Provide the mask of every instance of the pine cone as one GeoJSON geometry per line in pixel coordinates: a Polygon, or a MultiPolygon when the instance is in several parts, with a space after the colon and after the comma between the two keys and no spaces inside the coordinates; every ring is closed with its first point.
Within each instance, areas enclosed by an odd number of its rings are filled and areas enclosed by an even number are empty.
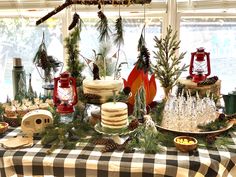
{"type": "Polygon", "coordinates": [[[98,13],[98,17],[101,19],[107,18],[106,17],[102,11],[100,11],[98,13]]]}
{"type": "Polygon", "coordinates": [[[84,96],[85,99],[100,99],[101,97],[101,96],[94,94],[85,93],[84,96]]]}
{"type": "Polygon", "coordinates": [[[203,81],[198,83],[197,86],[202,86],[209,85],[213,84],[217,82],[218,78],[217,76],[213,76],[213,77],[208,78],[203,81]]]}
{"type": "Polygon", "coordinates": [[[106,144],[104,148],[103,147],[102,152],[110,152],[116,150],[118,146],[118,144],[116,144],[113,140],[109,139],[109,140],[106,144]]]}
{"type": "Polygon", "coordinates": [[[134,119],[129,123],[128,128],[128,129],[132,131],[133,130],[137,128],[139,124],[139,120],[138,119],[134,119]]]}
{"type": "Polygon", "coordinates": [[[70,30],[74,28],[78,22],[80,18],[80,16],[76,13],[74,13],[72,23],[69,25],[68,30],[70,30]]]}
{"type": "Polygon", "coordinates": [[[225,114],[223,113],[221,113],[218,117],[219,120],[222,121],[225,119],[225,114]]]}
{"type": "Polygon", "coordinates": [[[206,136],[206,140],[207,144],[213,144],[214,143],[216,139],[216,135],[214,134],[210,135],[208,135],[206,136]]]}
{"type": "Polygon", "coordinates": [[[131,139],[130,136],[123,144],[119,145],[117,145],[117,150],[121,151],[126,149],[127,144],[128,144],[131,139]]]}
{"type": "Polygon", "coordinates": [[[110,139],[100,138],[101,139],[96,139],[93,143],[96,145],[105,145],[111,143],[111,140],[110,139]]]}

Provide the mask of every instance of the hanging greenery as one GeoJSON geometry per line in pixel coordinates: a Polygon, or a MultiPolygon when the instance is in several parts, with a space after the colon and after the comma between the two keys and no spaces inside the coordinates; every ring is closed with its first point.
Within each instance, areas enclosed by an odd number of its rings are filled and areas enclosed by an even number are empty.
{"type": "Polygon", "coordinates": [[[98,16],[100,19],[97,23],[96,25],[97,29],[98,30],[100,34],[99,36],[99,40],[100,42],[104,41],[107,41],[109,39],[109,35],[110,29],[108,25],[108,21],[107,18],[104,13],[100,10],[98,13],[98,16]]]}
{"type": "Polygon", "coordinates": [[[93,49],[94,55],[94,63],[98,66],[99,70],[99,76],[103,76],[103,77],[107,76],[111,76],[114,72],[115,63],[114,62],[108,55],[110,50],[110,45],[106,43],[101,43],[99,47],[99,49],[98,53],[94,50],[93,49]]]}
{"type": "Polygon", "coordinates": [[[119,18],[116,19],[115,28],[114,40],[114,44],[116,44],[119,48],[122,44],[123,46],[124,41],[123,34],[123,29],[122,18],[120,15],[119,18]]]}
{"type": "Polygon", "coordinates": [[[82,75],[82,70],[83,70],[85,66],[84,63],[80,62],[79,58],[78,57],[79,53],[78,48],[78,41],[80,40],[81,24],[81,22],[78,26],[78,23],[74,28],[73,30],[68,37],[65,38],[65,47],[67,51],[68,58],[67,63],[68,68],[67,69],[71,74],[72,77],[76,78],[77,87],[78,86],[82,86],[82,82],[84,78],[82,75]]]}
{"type": "Polygon", "coordinates": [[[186,70],[188,66],[184,64],[180,67],[181,61],[186,53],[187,52],[181,53],[178,57],[175,52],[179,49],[180,41],[177,40],[177,33],[176,31],[173,35],[173,30],[172,30],[170,25],[167,29],[167,33],[165,37],[163,38],[158,39],[158,37],[154,37],[156,51],[154,51],[154,57],[156,60],[156,64],[151,66],[153,69],[156,77],[159,79],[161,84],[164,89],[165,93],[165,97],[167,98],[171,90],[175,85],[182,72],[186,70]]]}
{"type": "MultiPolygon", "coordinates": [[[[120,56],[120,52],[121,46],[122,45],[124,44],[123,31],[122,16],[121,18],[120,14],[118,19],[116,19],[115,27],[115,31],[116,31],[114,35],[114,45],[115,43],[118,47],[116,62],[115,67],[114,79],[118,79],[119,77],[119,68],[117,68],[120,56]]],[[[120,12],[120,5],[119,7],[119,14],[120,12]]],[[[118,66],[121,67],[121,65],[118,66]]]]}
{"type": "Polygon", "coordinates": [[[143,36],[145,28],[145,24],[142,29],[140,37],[138,41],[138,47],[137,47],[139,52],[140,51],[141,51],[142,46],[145,46],[146,44],[144,36],[143,36]]]}
{"type": "Polygon", "coordinates": [[[45,73],[42,73],[38,70],[39,73],[41,78],[44,79],[45,82],[52,82],[53,78],[52,72],[54,72],[54,73],[58,71],[58,68],[63,66],[63,63],[59,61],[53,57],[48,55],[47,53],[47,49],[45,43],[44,35],[43,33],[43,38],[41,43],[33,59],[33,63],[35,64],[37,69],[41,67],[44,72],[45,73]]]}

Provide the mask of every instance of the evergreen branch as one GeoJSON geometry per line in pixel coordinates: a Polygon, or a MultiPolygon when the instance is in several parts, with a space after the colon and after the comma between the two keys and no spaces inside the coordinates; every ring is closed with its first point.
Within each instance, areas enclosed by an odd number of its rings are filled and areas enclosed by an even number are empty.
{"type": "Polygon", "coordinates": [[[179,49],[180,41],[177,41],[177,32],[173,33],[172,35],[173,32],[170,26],[167,29],[167,35],[162,39],[158,39],[155,35],[154,39],[155,43],[155,48],[157,48],[157,52],[154,52],[154,57],[156,60],[156,65],[152,65],[155,75],[160,81],[162,87],[167,88],[173,88],[173,87],[183,71],[185,71],[188,66],[184,65],[180,68],[181,61],[186,53],[182,53],[178,56],[176,56],[176,50],[179,49]]]}
{"type": "Polygon", "coordinates": [[[100,43],[102,41],[107,41],[105,40],[109,39],[109,35],[110,29],[109,29],[107,17],[105,15],[102,11],[99,11],[98,13],[98,17],[101,19],[97,22],[96,26],[98,31],[100,32],[99,39],[100,43]]]}
{"type": "Polygon", "coordinates": [[[138,43],[138,51],[141,51],[142,46],[145,46],[145,40],[143,34],[145,28],[145,24],[142,29],[140,37],[138,43]]]}
{"type": "Polygon", "coordinates": [[[123,33],[123,27],[121,15],[117,20],[116,18],[115,29],[116,33],[113,35],[115,36],[114,43],[118,46],[120,47],[124,42],[123,33]]]}
{"type": "Polygon", "coordinates": [[[67,63],[68,68],[67,69],[71,74],[72,77],[76,78],[76,82],[78,86],[82,85],[82,81],[84,78],[81,73],[85,66],[82,62],[79,61],[78,56],[79,53],[78,48],[78,44],[77,44],[80,39],[81,28],[82,22],[83,24],[82,20],[79,20],[79,24],[76,25],[73,29],[73,30],[68,37],[65,38],[65,47],[67,51],[68,58],[67,63]]]}

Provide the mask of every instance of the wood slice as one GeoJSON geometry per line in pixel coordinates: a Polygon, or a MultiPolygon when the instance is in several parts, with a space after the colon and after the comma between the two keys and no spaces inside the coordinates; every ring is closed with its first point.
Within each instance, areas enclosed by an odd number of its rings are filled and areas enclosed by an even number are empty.
{"type": "Polygon", "coordinates": [[[196,93],[196,90],[201,98],[206,96],[207,93],[213,94],[214,96],[218,98],[220,97],[221,81],[222,80],[219,80],[214,84],[203,86],[197,86],[197,83],[196,83],[189,79],[179,79],[178,82],[186,87],[183,88],[187,91],[189,90],[191,93],[192,94],[196,93]]]}

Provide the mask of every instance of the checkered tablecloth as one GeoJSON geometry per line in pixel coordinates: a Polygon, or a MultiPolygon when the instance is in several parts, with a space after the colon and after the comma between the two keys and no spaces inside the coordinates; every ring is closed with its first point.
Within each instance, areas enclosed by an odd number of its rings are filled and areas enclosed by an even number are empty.
{"type": "MultiPolygon", "coordinates": [[[[50,155],[46,155],[47,147],[42,147],[39,140],[35,140],[35,146],[28,148],[13,150],[6,150],[0,147],[0,177],[21,176],[69,176],[88,177],[92,176],[105,177],[130,177],[177,176],[203,176],[210,177],[219,176],[236,177],[236,145],[233,145],[226,149],[217,149],[210,150],[206,148],[199,148],[195,153],[182,153],[177,151],[175,147],[165,148],[164,152],[153,154],[146,154],[141,152],[127,153],[115,151],[116,152],[102,153],[100,151],[103,146],[83,143],[79,143],[76,149],[72,150],[61,149],[57,149],[50,155]]],[[[19,135],[19,129],[8,130],[6,135],[0,135],[1,140],[19,135]]],[[[230,135],[236,144],[236,132],[231,132],[230,135]]]]}

